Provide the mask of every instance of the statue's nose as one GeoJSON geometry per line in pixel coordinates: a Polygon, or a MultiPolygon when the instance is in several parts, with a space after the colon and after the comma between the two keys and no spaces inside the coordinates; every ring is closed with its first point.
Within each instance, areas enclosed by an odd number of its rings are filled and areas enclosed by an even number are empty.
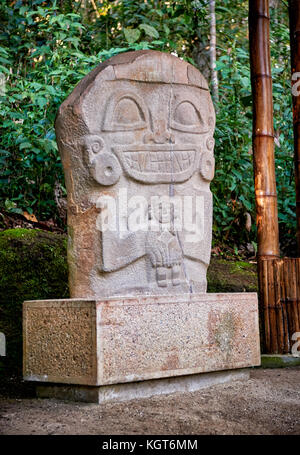
{"type": "Polygon", "coordinates": [[[154,132],[148,133],[146,133],[144,137],[144,143],[149,144],[153,143],[158,144],[174,143],[175,142],[174,137],[174,135],[168,131],[166,131],[161,134],[153,133],[154,132]]]}
{"type": "Polygon", "coordinates": [[[152,132],[149,132],[144,135],[144,143],[152,143],[159,144],[174,143],[175,139],[174,140],[174,135],[167,129],[166,124],[167,123],[160,121],[162,122],[158,122],[154,123],[154,127],[152,132]]]}

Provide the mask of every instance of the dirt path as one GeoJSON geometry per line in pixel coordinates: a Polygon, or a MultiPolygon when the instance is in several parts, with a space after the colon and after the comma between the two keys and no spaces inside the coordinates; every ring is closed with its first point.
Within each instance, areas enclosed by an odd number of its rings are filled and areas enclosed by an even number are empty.
{"type": "Polygon", "coordinates": [[[198,392],[172,395],[128,402],[102,405],[74,403],[70,403],[54,400],[0,398],[0,434],[152,434],[296,434],[300,434],[300,367],[296,368],[253,370],[249,381],[238,381],[228,384],[218,385],[198,392]]]}

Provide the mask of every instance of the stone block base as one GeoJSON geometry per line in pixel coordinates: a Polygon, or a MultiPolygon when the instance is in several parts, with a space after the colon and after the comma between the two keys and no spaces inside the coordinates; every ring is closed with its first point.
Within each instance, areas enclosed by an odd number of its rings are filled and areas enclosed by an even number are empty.
{"type": "Polygon", "coordinates": [[[98,387],[79,385],[67,385],[45,384],[37,385],[36,390],[38,398],[53,398],[68,401],[75,401],[100,404],[107,402],[116,402],[127,401],[169,394],[178,393],[193,392],[218,384],[226,383],[237,380],[247,380],[251,377],[249,369],[238,369],[236,370],[230,370],[215,372],[168,378],[151,380],[122,384],[99,386],[98,387]]]}
{"type": "Polygon", "coordinates": [[[23,314],[24,356],[24,380],[47,383],[72,384],[90,386],[100,386],[127,383],[180,376],[184,376],[215,371],[237,369],[260,365],[260,357],[257,295],[253,293],[242,293],[238,294],[196,294],[165,296],[117,297],[102,300],[80,299],[33,301],[24,302],[23,314]]]}

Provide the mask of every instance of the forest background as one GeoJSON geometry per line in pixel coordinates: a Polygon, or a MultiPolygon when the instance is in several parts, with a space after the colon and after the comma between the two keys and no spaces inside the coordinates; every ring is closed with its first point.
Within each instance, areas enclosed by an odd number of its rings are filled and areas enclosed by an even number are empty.
{"type": "MultiPolygon", "coordinates": [[[[0,229],[6,229],[10,219],[23,220],[35,227],[45,226],[49,230],[65,231],[66,227],[66,195],[62,167],[55,138],[54,121],[59,106],[80,80],[98,64],[116,54],[130,50],[151,49],[172,53],[197,66],[210,83],[217,116],[215,139],[216,174],[211,186],[214,199],[213,249],[216,254],[231,251],[233,255],[255,255],[257,246],[256,239],[252,144],[252,108],[249,57],[248,24],[248,1],[181,0],[175,1],[153,0],[117,0],[1,1],[0,5],[0,128],[1,134],[0,157],[0,229]]],[[[277,183],[281,251],[286,255],[296,254],[295,235],[296,230],[292,116],[288,6],[286,1],[270,0],[271,26],[271,53],[273,84],[276,175],[277,183]]]]}

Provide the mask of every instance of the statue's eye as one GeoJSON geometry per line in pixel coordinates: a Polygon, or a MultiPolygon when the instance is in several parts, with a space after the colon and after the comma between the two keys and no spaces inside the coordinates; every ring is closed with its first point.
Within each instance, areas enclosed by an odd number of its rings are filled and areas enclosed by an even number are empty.
{"type": "Polygon", "coordinates": [[[178,123],[182,125],[196,125],[200,123],[199,116],[197,112],[195,107],[189,102],[181,102],[177,107],[175,111],[174,118],[174,120],[178,123]]]}
{"type": "Polygon", "coordinates": [[[174,129],[185,132],[198,133],[202,133],[207,132],[207,127],[204,122],[198,110],[191,101],[183,101],[177,105],[174,111],[173,118],[170,126],[174,129]]]}
{"type": "Polygon", "coordinates": [[[110,99],[107,106],[103,128],[104,131],[122,131],[142,129],[146,127],[148,118],[147,114],[147,110],[143,101],[141,98],[134,94],[127,95],[125,93],[110,99]]]}
{"type": "Polygon", "coordinates": [[[145,120],[142,110],[138,106],[135,101],[129,98],[122,98],[118,103],[115,109],[113,121],[114,124],[124,125],[129,126],[134,124],[138,124],[140,122],[144,122],[145,120]]]}

